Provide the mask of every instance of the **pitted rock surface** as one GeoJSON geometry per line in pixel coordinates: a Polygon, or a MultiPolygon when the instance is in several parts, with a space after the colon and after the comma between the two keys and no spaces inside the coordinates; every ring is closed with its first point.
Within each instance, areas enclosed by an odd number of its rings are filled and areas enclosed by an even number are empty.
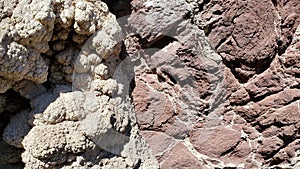
{"type": "Polygon", "coordinates": [[[72,0],[30,0],[0,0],[0,168],[11,168],[42,169],[47,168],[118,169],[122,168],[135,169],[160,169],[182,168],[189,169],[234,168],[238,169],[269,168],[278,168],[291,169],[300,168],[300,2],[296,0],[255,0],[251,1],[237,0],[177,0],[173,1],[161,0],[122,0],[118,1],[72,0]]]}

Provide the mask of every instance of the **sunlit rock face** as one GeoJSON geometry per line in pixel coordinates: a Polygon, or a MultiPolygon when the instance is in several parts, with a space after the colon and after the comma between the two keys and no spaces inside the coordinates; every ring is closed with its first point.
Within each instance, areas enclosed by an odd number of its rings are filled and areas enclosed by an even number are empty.
{"type": "Polygon", "coordinates": [[[199,0],[122,0],[118,1],[70,0],[61,1],[57,0],[32,1],[18,0],[12,1],[0,0],[0,168],[58,168],[69,169],[73,168],[96,169],[101,168],[156,169],[182,168],[191,169],[208,168],[299,168],[300,142],[299,128],[300,124],[300,28],[299,23],[300,1],[255,0],[247,2],[242,0],[205,1],[199,0]]]}

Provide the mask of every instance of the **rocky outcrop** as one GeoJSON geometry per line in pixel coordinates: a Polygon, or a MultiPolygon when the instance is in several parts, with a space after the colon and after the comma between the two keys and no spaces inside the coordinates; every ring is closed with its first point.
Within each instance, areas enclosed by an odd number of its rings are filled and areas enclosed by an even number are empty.
{"type": "Polygon", "coordinates": [[[295,1],[291,1],[287,3],[280,1],[273,1],[265,0],[263,1],[253,1],[249,2],[243,1],[225,1],[221,2],[215,1],[191,1],[194,7],[193,14],[193,19],[205,32],[209,39],[211,44],[222,57],[226,65],[231,68],[233,73],[240,82],[246,82],[256,74],[264,72],[275,57],[277,53],[281,55],[289,45],[292,39],[293,33],[298,25],[299,21],[298,13],[299,3],[295,1]],[[289,8],[289,12],[283,12],[287,10],[289,8]]]}
{"type": "Polygon", "coordinates": [[[164,169],[173,168],[296,168],[300,166],[299,159],[300,75],[299,42],[300,38],[299,13],[300,3],[296,0],[287,1],[267,0],[246,2],[241,0],[232,1],[228,0],[222,1],[178,0],[170,2],[165,0],[130,1],[126,0],[116,1],[72,0],[60,1],[52,0],[12,1],[0,0],[0,161],[0,168],[140,168],[145,169],[160,168],[164,169]]]}
{"type": "MultiPolygon", "coordinates": [[[[227,167],[240,168],[248,168],[281,167],[293,168],[297,166],[298,150],[297,122],[299,110],[299,87],[297,49],[298,33],[298,20],[297,9],[298,3],[294,3],[290,17],[281,12],[292,4],[270,1],[245,2],[239,1],[188,1],[192,8],[191,15],[192,19],[203,31],[202,36],[197,36],[197,39],[205,39],[205,35],[216,52],[206,52],[200,53],[191,49],[187,42],[180,44],[184,41],[179,32],[166,46],[158,46],[163,48],[149,56],[149,68],[136,74],[133,95],[138,120],[141,129],[147,131],[151,130],[152,134],[146,134],[145,137],[156,151],[161,152],[157,157],[162,168],[171,168],[178,165],[160,160],[168,157],[167,152],[179,142],[183,146],[182,151],[187,148],[192,155],[188,160],[198,159],[194,166],[184,165],[191,169],[199,164],[198,168],[223,168],[227,167]],[[198,109],[191,109],[194,104],[187,102],[190,108],[184,109],[179,101],[185,101],[184,95],[177,94],[185,90],[186,84],[191,85],[192,92],[185,94],[195,102],[194,94],[202,99],[196,101],[198,109]],[[222,63],[217,60],[210,56],[219,54],[222,58],[222,63]],[[154,135],[158,145],[169,144],[164,148],[153,144],[154,135]],[[186,82],[190,74],[193,78],[187,84],[186,82]],[[167,138],[165,134],[174,138],[167,138]],[[288,19],[290,24],[285,24],[288,19]],[[197,112],[193,115],[193,110],[197,112]]],[[[151,10],[146,3],[136,13],[145,10],[154,15],[158,8],[151,10]]],[[[167,16],[168,7],[162,3],[161,13],[166,12],[163,16],[167,16]]],[[[173,32],[180,28],[180,24],[173,26],[173,32]]],[[[155,44],[148,43],[150,47],[156,47],[155,44]]],[[[196,42],[191,39],[189,43],[196,42]]]]}

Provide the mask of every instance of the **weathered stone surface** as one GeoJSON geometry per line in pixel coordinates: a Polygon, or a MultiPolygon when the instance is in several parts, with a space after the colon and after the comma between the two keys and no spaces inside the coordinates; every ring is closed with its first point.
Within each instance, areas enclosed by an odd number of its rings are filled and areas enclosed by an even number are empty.
{"type": "Polygon", "coordinates": [[[279,150],[280,147],[283,146],[283,141],[277,137],[269,137],[271,138],[267,138],[263,140],[262,145],[260,151],[261,154],[266,155],[270,155],[278,150],[279,150]]]}
{"type": "MultiPolygon", "coordinates": [[[[218,166],[242,166],[247,168],[273,165],[277,165],[276,159],[280,159],[277,164],[288,162],[286,152],[279,153],[281,148],[285,146],[292,147],[289,140],[297,139],[296,129],[298,117],[298,113],[299,88],[297,47],[297,30],[298,20],[297,9],[298,3],[292,2],[286,3],[266,0],[249,2],[239,1],[186,1],[192,6],[192,19],[206,34],[210,43],[222,57],[226,67],[219,66],[215,67],[199,58],[199,53],[193,53],[192,48],[183,49],[194,41],[183,43],[180,50],[176,49],[176,44],[172,42],[162,48],[169,52],[165,54],[159,51],[152,54],[149,68],[155,70],[136,74],[133,95],[138,121],[142,129],[158,131],[174,136],[167,132],[170,126],[176,126],[174,122],[181,124],[192,123],[186,126],[186,131],[190,131],[188,137],[198,153],[223,161],[218,166]],[[188,84],[194,84],[193,89],[197,96],[204,100],[202,107],[195,110],[203,113],[208,112],[209,116],[204,115],[200,118],[195,118],[194,114],[185,113],[185,109],[178,102],[176,95],[171,95],[169,91],[172,87],[176,92],[185,88],[180,83],[186,79],[188,74],[195,78],[188,84]],[[175,53],[181,59],[183,66],[177,66],[176,70],[170,66],[175,62],[171,53],[175,53]],[[205,110],[205,103],[209,103],[213,97],[217,107],[205,110]],[[279,139],[273,145],[266,143],[275,137],[279,139]],[[289,5],[291,9],[291,14],[283,13],[289,5]],[[209,95],[210,91],[219,91],[218,95],[209,95]],[[163,78],[159,77],[160,72],[169,74],[163,78]],[[161,118],[169,119],[164,123],[160,123],[161,118]],[[168,102],[172,107],[161,107],[168,102]],[[273,152],[277,158],[269,158],[273,152]],[[169,86],[164,87],[164,81],[166,81],[169,86]],[[157,99],[149,99],[154,94],[157,99]],[[295,36],[292,43],[291,35],[295,36]],[[208,64],[213,69],[207,69],[208,64]],[[218,78],[219,74],[223,79],[218,78]],[[220,125],[227,125],[225,128],[220,125]],[[142,89],[145,93],[140,92],[142,89]]],[[[151,8],[147,8],[141,3],[133,2],[138,12],[146,9],[155,13],[151,8]]],[[[153,37],[155,33],[150,36],[149,31],[145,31],[140,34],[147,34],[146,38],[153,37]]],[[[133,42],[137,48],[147,42],[138,42],[133,42]]],[[[138,19],[136,23],[143,26],[138,19]]]]}
{"type": "Polygon", "coordinates": [[[271,1],[267,0],[246,2],[247,1],[191,1],[196,3],[193,17],[197,25],[198,25],[204,29],[212,45],[220,54],[226,62],[226,65],[230,67],[239,81],[246,82],[254,75],[262,72],[268,68],[268,65],[276,55],[276,50],[283,52],[291,41],[291,36],[296,29],[299,22],[298,11],[299,5],[297,2],[293,1],[286,3],[279,1],[271,1]],[[290,8],[289,15],[285,11],[290,8]]]}
{"type": "Polygon", "coordinates": [[[251,1],[237,0],[177,0],[173,1],[159,0],[124,0],[116,1],[74,0],[16,1],[0,0],[0,168],[60,168],[64,169],[79,168],[107,168],[111,169],[128,168],[154,169],[159,168],[247,168],[299,168],[300,150],[300,25],[300,2],[296,0],[283,1],[275,0],[255,0],[251,1]]]}
{"type": "Polygon", "coordinates": [[[160,163],[162,159],[160,159],[163,156],[171,149],[178,143],[174,138],[169,136],[166,134],[160,132],[144,131],[143,130],[142,134],[145,138],[151,149],[153,154],[159,159],[159,161],[160,163]]]}
{"type": "Polygon", "coordinates": [[[164,160],[161,164],[161,168],[166,168],[164,169],[171,168],[176,168],[191,169],[206,168],[205,166],[201,164],[197,158],[192,154],[191,153],[183,143],[178,143],[166,156],[164,160]]]}
{"type": "Polygon", "coordinates": [[[139,93],[135,92],[134,96],[135,100],[136,98],[135,107],[137,111],[137,119],[139,120],[139,124],[142,129],[153,128],[158,128],[172,118],[175,112],[171,106],[171,103],[168,98],[164,94],[157,92],[153,91],[146,86],[142,81],[136,81],[137,88],[136,86],[135,90],[139,91],[143,91],[143,93],[139,93]]]}
{"type": "Polygon", "coordinates": [[[138,9],[137,11],[133,11],[133,13],[128,20],[130,25],[133,27],[135,33],[141,35],[141,38],[144,38],[151,44],[158,40],[164,36],[169,35],[171,31],[178,29],[176,27],[178,23],[182,22],[182,19],[188,14],[188,10],[189,6],[184,0],[179,0],[172,2],[164,0],[165,1],[152,0],[154,1],[144,1],[138,9]]]}
{"type": "Polygon", "coordinates": [[[214,157],[218,157],[227,154],[230,149],[234,149],[238,144],[241,140],[241,135],[238,131],[230,129],[219,127],[215,129],[199,129],[191,132],[190,135],[191,142],[195,147],[195,149],[201,153],[214,157]]]}

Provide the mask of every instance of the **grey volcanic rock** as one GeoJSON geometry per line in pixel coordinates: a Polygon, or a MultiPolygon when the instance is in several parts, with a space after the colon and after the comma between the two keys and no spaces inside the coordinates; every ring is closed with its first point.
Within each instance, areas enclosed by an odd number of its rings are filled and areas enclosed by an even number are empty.
{"type": "Polygon", "coordinates": [[[43,0],[16,0],[12,1],[0,0],[0,168],[31,168],[95,169],[102,168],[155,169],[184,168],[189,169],[208,168],[299,168],[300,146],[300,20],[300,3],[296,0],[285,1],[273,0],[259,0],[249,1],[237,0],[211,1],[195,0],[131,0],[110,1],[80,0],[43,0]]]}

